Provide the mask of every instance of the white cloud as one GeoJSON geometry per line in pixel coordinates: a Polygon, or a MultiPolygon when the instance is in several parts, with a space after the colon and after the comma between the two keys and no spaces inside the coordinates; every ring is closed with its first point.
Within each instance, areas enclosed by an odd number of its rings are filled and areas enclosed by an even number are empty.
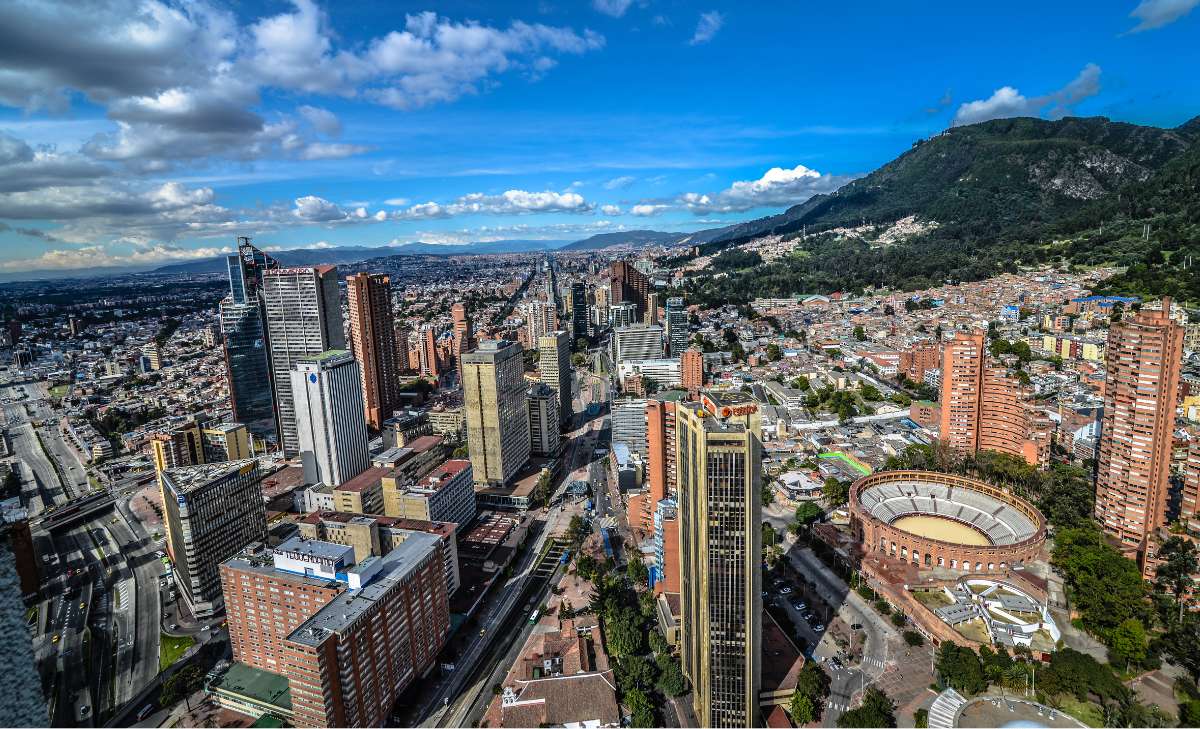
{"type": "Polygon", "coordinates": [[[663,204],[651,204],[643,203],[632,206],[629,211],[633,216],[644,217],[655,216],[668,209],[670,206],[663,204]]]}
{"type": "Polygon", "coordinates": [[[987,99],[971,101],[960,105],[952,122],[953,126],[978,123],[992,119],[1022,116],[1038,116],[1045,111],[1052,119],[1070,114],[1074,105],[1099,93],[1101,68],[1093,63],[1088,63],[1073,80],[1060,89],[1041,96],[1027,97],[1014,87],[1006,86],[999,88],[987,99]]]}
{"type": "Polygon", "coordinates": [[[410,200],[407,198],[397,197],[399,198],[391,198],[384,200],[384,204],[390,206],[395,206],[400,207],[409,204],[410,200]]]}
{"type": "Polygon", "coordinates": [[[444,205],[434,202],[415,204],[406,209],[392,214],[392,219],[430,219],[472,214],[518,214],[564,212],[571,213],[585,213],[594,211],[594,206],[576,192],[561,193],[552,191],[532,192],[513,189],[498,195],[489,195],[482,193],[470,193],[444,205]]]}
{"type": "Polygon", "coordinates": [[[325,199],[316,196],[308,195],[296,199],[292,214],[305,221],[314,222],[326,222],[345,219],[349,214],[337,205],[325,199]]]}
{"type": "Polygon", "coordinates": [[[689,43],[692,45],[697,45],[705,43],[713,39],[724,25],[725,19],[722,13],[715,11],[710,11],[701,14],[693,36],[689,43]]]}
{"type": "Polygon", "coordinates": [[[370,146],[342,143],[315,142],[304,145],[298,155],[301,160],[339,159],[364,153],[371,150],[370,146]]]}
{"type": "Polygon", "coordinates": [[[303,104],[297,110],[303,118],[307,120],[318,132],[328,136],[339,136],[342,131],[342,124],[337,115],[326,109],[303,104]]]}
{"type": "Polygon", "coordinates": [[[0,271],[23,271],[52,270],[57,271],[142,266],[208,258],[233,252],[231,247],[213,247],[185,248],[169,244],[156,244],[136,248],[130,253],[115,252],[103,245],[91,245],[68,249],[48,250],[37,257],[0,261],[0,271]]]}
{"type": "Polygon", "coordinates": [[[702,193],[690,192],[680,195],[677,202],[699,216],[715,212],[743,212],[760,207],[788,206],[802,202],[817,194],[832,192],[850,180],[849,176],[824,174],[803,165],[797,165],[791,169],[776,167],[769,169],[759,179],[733,182],[727,189],[714,193],[702,193]]]}
{"type": "Polygon", "coordinates": [[[592,3],[594,9],[599,12],[617,18],[622,17],[632,4],[632,0],[593,0],[592,3]]]}
{"type": "Polygon", "coordinates": [[[1137,25],[1128,32],[1137,33],[1163,27],[1172,23],[1187,15],[1200,4],[1200,0],[1142,0],[1129,15],[1139,21],[1137,25]]]}
{"type": "Polygon", "coordinates": [[[610,204],[602,205],[600,209],[603,214],[609,216],[618,216],[622,211],[618,205],[610,204]]]}
{"type": "Polygon", "coordinates": [[[635,182],[636,178],[632,176],[625,175],[614,178],[607,181],[603,184],[604,189],[608,190],[619,189],[623,189],[627,188],[635,182]]]}

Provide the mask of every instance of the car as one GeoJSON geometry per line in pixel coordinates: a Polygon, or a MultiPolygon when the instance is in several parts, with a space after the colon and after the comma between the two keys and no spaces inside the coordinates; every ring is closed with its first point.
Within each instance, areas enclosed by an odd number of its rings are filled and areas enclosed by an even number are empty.
{"type": "Polygon", "coordinates": [[[810,621],[814,618],[814,614],[810,612],[806,612],[802,614],[802,616],[805,621],[810,621]]]}
{"type": "Polygon", "coordinates": [[[805,611],[808,607],[806,603],[802,600],[798,600],[792,605],[799,611],[805,611]]]}
{"type": "Polygon", "coordinates": [[[780,589],[780,593],[785,595],[789,594],[793,591],[792,587],[788,586],[785,586],[780,589]]]}
{"type": "Polygon", "coordinates": [[[862,630],[864,626],[860,623],[852,623],[849,627],[853,630],[862,630]]]}
{"type": "Polygon", "coordinates": [[[171,623],[169,627],[170,630],[175,630],[179,627],[177,623],[171,623]]]}
{"type": "Polygon", "coordinates": [[[813,631],[817,633],[820,633],[824,631],[825,627],[823,624],[819,624],[813,627],[813,631]]]}
{"type": "Polygon", "coordinates": [[[82,610],[86,609],[86,602],[81,601],[80,604],[80,610],[82,610]]]}
{"type": "Polygon", "coordinates": [[[79,715],[80,719],[86,719],[90,712],[90,706],[84,705],[79,708],[79,715]]]}
{"type": "Polygon", "coordinates": [[[766,598],[767,598],[769,593],[765,590],[761,592],[761,597],[765,599],[766,598]]]}
{"type": "Polygon", "coordinates": [[[53,644],[57,644],[60,640],[60,635],[56,633],[57,634],[53,634],[52,639],[51,638],[53,644]]]}
{"type": "Polygon", "coordinates": [[[480,629],[479,634],[481,637],[485,635],[487,631],[486,632],[486,628],[482,628],[484,629],[480,629]]]}

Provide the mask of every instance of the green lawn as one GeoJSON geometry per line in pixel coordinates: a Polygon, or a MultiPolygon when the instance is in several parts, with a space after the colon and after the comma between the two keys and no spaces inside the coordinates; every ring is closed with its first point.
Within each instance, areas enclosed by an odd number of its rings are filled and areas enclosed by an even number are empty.
{"type": "Polygon", "coordinates": [[[62,384],[49,388],[48,393],[51,398],[60,399],[65,396],[69,388],[69,384],[62,384]]]}
{"type": "Polygon", "coordinates": [[[1079,702],[1072,696],[1063,696],[1061,703],[1061,710],[1092,727],[1104,727],[1103,713],[1100,707],[1092,702],[1079,702]]]}
{"type": "Polygon", "coordinates": [[[165,633],[160,636],[160,673],[178,660],[188,648],[195,644],[195,639],[189,636],[180,637],[170,636],[165,633]]]}

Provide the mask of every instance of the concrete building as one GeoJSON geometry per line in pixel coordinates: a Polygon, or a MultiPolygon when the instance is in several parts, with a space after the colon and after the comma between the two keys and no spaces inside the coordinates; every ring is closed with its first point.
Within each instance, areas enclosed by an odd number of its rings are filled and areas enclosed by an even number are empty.
{"type": "Polygon", "coordinates": [[[142,352],[147,364],[146,371],[151,372],[162,370],[163,361],[161,348],[156,341],[152,341],[143,346],[142,352]]]}
{"type": "Polygon", "coordinates": [[[649,278],[629,261],[622,260],[613,262],[610,266],[608,273],[612,302],[631,302],[635,304],[636,312],[633,321],[641,321],[648,310],[648,297],[650,293],[650,283],[649,278]]]}
{"type": "Polygon", "coordinates": [[[629,360],[648,360],[661,359],[663,355],[663,331],[661,325],[652,325],[636,324],[631,326],[619,327],[614,330],[612,341],[614,364],[629,360]]]}
{"type": "Polygon", "coordinates": [[[634,397],[621,397],[613,400],[612,405],[611,430],[613,443],[624,443],[632,452],[637,453],[644,463],[648,456],[648,447],[646,417],[647,399],[634,397]]]}
{"type": "Polygon", "coordinates": [[[681,297],[672,297],[667,299],[665,310],[665,333],[668,344],[668,355],[673,358],[679,358],[689,346],[689,329],[688,312],[681,297]]]}
{"type": "Polygon", "coordinates": [[[467,442],[475,482],[481,484],[506,484],[528,460],[530,453],[529,423],[525,400],[526,394],[522,349],[519,344],[503,340],[488,340],[463,357],[464,412],[467,428],[467,442]]]}
{"type": "Polygon", "coordinates": [[[283,452],[288,457],[298,455],[300,448],[291,376],[292,369],[302,358],[311,357],[332,349],[345,349],[336,267],[324,266],[268,269],[262,272],[262,293],[265,306],[265,320],[269,343],[273,385],[283,452]]]}
{"type": "Polygon", "coordinates": [[[352,350],[361,370],[362,396],[366,421],[374,430],[379,430],[399,404],[399,368],[394,316],[392,311],[390,279],[387,275],[360,273],[346,277],[347,295],[349,310],[349,331],[352,350]]]}
{"type": "Polygon", "coordinates": [[[222,566],[221,572],[228,608],[228,621],[234,660],[288,678],[293,724],[300,727],[387,725],[395,699],[415,680],[430,670],[449,630],[448,600],[441,551],[442,540],[433,534],[414,533],[385,555],[356,561],[353,547],[295,537],[281,544],[275,551],[252,547],[222,566]]]}
{"type": "Polygon", "coordinates": [[[537,340],[540,380],[554,390],[558,399],[557,410],[560,423],[567,423],[572,415],[572,406],[573,396],[572,389],[571,344],[568,332],[560,330],[545,334],[537,340]]]}
{"type": "Polygon", "coordinates": [[[531,456],[550,456],[557,452],[561,442],[558,412],[558,397],[554,390],[544,383],[539,382],[531,385],[527,392],[526,401],[529,425],[531,456]]]}
{"type": "Polygon", "coordinates": [[[437,328],[431,324],[425,324],[421,326],[418,352],[419,356],[419,371],[422,376],[435,380],[439,379],[443,370],[442,363],[439,356],[437,342],[437,328]]]}
{"type": "Polygon", "coordinates": [[[526,322],[527,334],[530,345],[536,347],[542,337],[554,333],[558,328],[556,308],[552,301],[533,300],[525,303],[521,307],[522,315],[526,322]]]}
{"type": "Polygon", "coordinates": [[[384,512],[383,479],[392,473],[389,469],[377,466],[368,468],[355,476],[331,488],[332,503],[335,510],[345,512],[371,514],[380,514],[384,512]]]}
{"type": "Polygon", "coordinates": [[[476,514],[473,473],[470,461],[456,459],[446,461],[408,486],[397,490],[392,507],[386,510],[388,516],[436,522],[452,522],[464,530],[474,522],[476,514]]]}
{"type": "Polygon", "coordinates": [[[1157,528],[1165,526],[1175,418],[1183,351],[1183,327],[1170,319],[1171,299],[1164,299],[1160,310],[1144,308],[1110,325],[1106,361],[1105,400],[1096,487],[1095,516],[1106,533],[1117,539],[1127,551],[1142,550],[1144,541],[1157,528]]]}
{"type": "Polygon", "coordinates": [[[607,322],[615,329],[634,325],[640,323],[640,317],[636,303],[629,301],[617,301],[607,308],[608,314],[608,318],[607,322]]]}
{"type": "Polygon", "coordinates": [[[249,430],[245,424],[239,423],[219,423],[206,426],[201,432],[204,454],[204,462],[209,463],[246,459],[254,456],[251,443],[249,430]]]}
{"type": "Polygon", "coordinates": [[[169,469],[206,463],[203,435],[201,430],[195,422],[189,422],[165,432],[154,433],[149,436],[150,456],[157,472],[162,472],[169,469]]]}
{"type": "Polygon", "coordinates": [[[266,510],[260,482],[261,475],[255,459],[168,469],[161,474],[163,497],[164,525],[179,594],[193,615],[202,619],[216,614],[223,606],[218,568],[220,563],[234,555],[246,545],[266,538],[266,510]]]}
{"type": "Polygon", "coordinates": [[[618,366],[618,375],[623,382],[632,377],[641,377],[643,381],[652,380],[660,389],[664,389],[678,386],[682,383],[681,359],[673,358],[661,358],[645,360],[622,360],[618,366]]]}
{"type": "Polygon", "coordinates": [[[290,376],[297,431],[297,443],[307,483],[324,483],[335,487],[363,472],[369,465],[368,434],[363,415],[362,395],[359,366],[352,354],[343,350],[330,350],[317,355],[297,359],[290,376]]]}
{"type": "Polygon", "coordinates": [[[710,413],[703,404],[683,403],[676,409],[681,595],[681,655],[683,671],[693,685],[693,708],[700,726],[717,727],[757,726],[761,669],[761,451],[757,406],[745,394],[705,393],[716,409],[710,413]]]}
{"type": "Polygon", "coordinates": [[[571,336],[575,339],[584,338],[588,336],[587,292],[585,283],[581,281],[573,281],[570,286],[571,336]]]}

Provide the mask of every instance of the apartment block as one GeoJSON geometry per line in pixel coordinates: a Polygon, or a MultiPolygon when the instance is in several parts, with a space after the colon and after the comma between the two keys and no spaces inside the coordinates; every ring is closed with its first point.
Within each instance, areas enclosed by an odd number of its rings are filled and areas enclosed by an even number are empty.
{"type": "Polygon", "coordinates": [[[467,444],[475,481],[480,484],[503,484],[508,482],[528,460],[530,453],[529,420],[525,401],[526,397],[522,351],[520,344],[503,340],[488,340],[481,343],[477,349],[463,356],[464,411],[467,428],[467,444]]]}
{"type": "Polygon", "coordinates": [[[571,418],[573,397],[572,386],[573,372],[570,359],[571,342],[568,332],[560,330],[545,334],[536,341],[539,354],[539,365],[540,380],[554,391],[558,399],[557,410],[559,421],[565,423],[571,418]]]}
{"type": "Polygon", "coordinates": [[[373,429],[379,430],[399,404],[399,367],[394,317],[392,311],[390,277],[380,274],[357,273],[346,277],[350,341],[352,350],[361,370],[361,384],[365,419],[373,429]]]}

